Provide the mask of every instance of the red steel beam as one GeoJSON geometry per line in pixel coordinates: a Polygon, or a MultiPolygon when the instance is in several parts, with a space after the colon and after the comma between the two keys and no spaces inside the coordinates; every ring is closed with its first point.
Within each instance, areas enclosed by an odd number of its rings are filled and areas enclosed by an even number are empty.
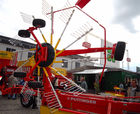
{"type": "MultiPolygon", "coordinates": [[[[82,54],[88,53],[99,52],[104,52],[106,50],[110,50],[113,48],[111,47],[106,48],[102,47],[104,48],[93,48],[83,49],[69,50],[65,50],[60,54],[56,57],[63,56],[73,55],[82,54]]],[[[58,50],[57,49],[56,53],[60,52],[58,50]]]]}

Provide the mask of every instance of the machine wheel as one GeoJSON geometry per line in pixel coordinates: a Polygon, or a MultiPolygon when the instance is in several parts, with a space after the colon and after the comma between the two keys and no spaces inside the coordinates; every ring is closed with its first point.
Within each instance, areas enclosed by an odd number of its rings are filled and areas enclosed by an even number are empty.
{"type": "Polygon", "coordinates": [[[29,38],[30,36],[30,32],[27,30],[19,30],[18,34],[20,37],[29,38]]]}
{"type": "Polygon", "coordinates": [[[45,23],[46,24],[44,20],[40,19],[34,19],[33,22],[33,26],[40,28],[45,27],[45,23]]]}
{"type": "Polygon", "coordinates": [[[28,83],[28,87],[33,88],[42,88],[42,83],[41,82],[33,81],[29,81],[28,83]]]}
{"type": "Polygon", "coordinates": [[[26,73],[24,72],[14,72],[14,76],[17,77],[23,78],[26,77],[26,73]]]}
{"type": "MultiPolygon", "coordinates": [[[[48,43],[44,43],[43,42],[42,47],[47,47],[47,61],[41,61],[39,64],[39,66],[44,67],[46,67],[50,65],[53,61],[55,57],[55,52],[53,47],[48,43]]],[[[36,63],[39,59],[39,57],[35,52],[35,56],[34,55],[35,58],[36,63]],[[37,55],[37,58],[36,56],[37,55]]],[[[38,48],[38,52],[40,49],[41,48],[38,48]]]]}
{"type": "Polygon", "coordinates": [[[27,108],[31,106],[33,103],[33,96],[29,96],[27,93],[26,95],[20,94],[20,101],[22,106],[27,108]]]}
{"type": "Polygon", "coordinates": [[[125,42],[118,42],[116,46],[115,52],[114,55],[115,60],[121,61],[123,59],[126,45],[125,42]]]}

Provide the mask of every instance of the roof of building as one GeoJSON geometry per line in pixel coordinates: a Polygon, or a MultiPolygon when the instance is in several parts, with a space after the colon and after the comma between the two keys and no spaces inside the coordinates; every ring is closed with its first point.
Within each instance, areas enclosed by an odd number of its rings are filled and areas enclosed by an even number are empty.
{"type": "MultiPolygon", "coordinates": [[[[81,73],[86,74],[92,74],[101,73],[103,68],[104,67],[96,66],[83,66],[75,69],[71,69],[73,70],[67,71],[75,74],[83,74],[81,73]]],[[[138,75],[140,75],[140,73],[127,70],[119,68],[115,68],[107,67],[105,68],[105,72],[118,71],[126,72],[138,75]]]]}
{"type": "MultiPolygon", "coordinates": [[[[15,46],[24,48],[29,49],[31,48],[35,48],[36,45],[32,43],[23,41],[21,40],[19,40],[12,38],[0,35],[0,43],[2,43],[15,46]]],[[[82,59],[86,57],[79,55],[69,55],[71,56],[66,56],[67,58],[76,59],[82,59]]]]}
{"type": "Polygon", "coordinates": [[[24,48],[28,49],[36,47],[35,46],[35,44],[27,42],[20,40],[15,39],[8,37],[0,35],[0,43],[8,44],[11,45],[24,48]]]}

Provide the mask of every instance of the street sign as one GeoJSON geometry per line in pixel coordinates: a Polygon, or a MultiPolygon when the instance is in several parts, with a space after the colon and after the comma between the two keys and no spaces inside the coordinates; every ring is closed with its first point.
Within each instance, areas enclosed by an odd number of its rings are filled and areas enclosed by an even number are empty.
{"type": "Polygon", "coordinates": [[[87,42],[83,42],[82,46],[86,48],[90,48],[91,46],[91,44],[87,42]]]}
{"type": "Polygon", "coordinates": [[[131,58],[127,58],[127,62],[131,62],[131,58]]]}

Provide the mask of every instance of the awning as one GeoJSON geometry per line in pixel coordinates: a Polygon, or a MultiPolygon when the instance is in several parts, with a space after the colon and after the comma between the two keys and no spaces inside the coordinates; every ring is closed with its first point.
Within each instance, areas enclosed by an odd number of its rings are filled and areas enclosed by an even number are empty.
{"type": "MultiPolygon", "coordinates": [[[[92,69],[88,69],[90,70],[85,70],[80,72],[76,72],[73,74],[97,74],[102,72],[102,69],[96,69],[98,70],[92,69]]],[[[103,71],[106,72],[108,70],[106,69],[103,71]]]]}

